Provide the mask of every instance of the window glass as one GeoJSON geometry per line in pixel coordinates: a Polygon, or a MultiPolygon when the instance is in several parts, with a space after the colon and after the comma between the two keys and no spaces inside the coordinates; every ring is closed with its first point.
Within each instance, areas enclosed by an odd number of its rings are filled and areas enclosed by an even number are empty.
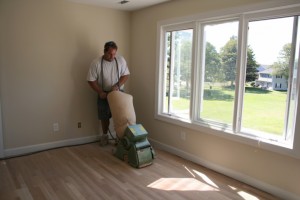
{"type": "Polygon", "coordinates": [[[272,134],[278,136],[284,136],[285,132],[286,114],[288,110],[287,104],[288,96],[288,84],[290,69],[291,47],[293,32],[293,25],[294,17],[287,17],[285,18],[281,18],[255,21],[249,22],[248,37],[247,62],[243,108],[242,121],[242,130],[247,132],[256,133],[262,136],[265,134],[272,134]]]}
{"type": "Polygon", "coordinates": [[[181,30],[166,32],[165,36],[166,44],[166,53],[164,75],[165,84],[164,85],[164,105],[163,111],[168,114],[177,116],[182,118],[189,119],[190,117],[190,106],[191,84],[191,78],[192,56],[193,32],[192,28],[187,30],[181,30]]]}
{"type": "Polygon", "coordinates": [[[237,55],[238,29],[238,21],[228,22],[216,24],[211,24],[205,25],[203,29],[204,35],[203,39],[204,51],[203,59],[204,63],[202,67],[203,78],[200,102],[200,113],[199,115],[201,119],[209,120],[228,124],[232,124],[235,94],[236,65],[237,55]]]}

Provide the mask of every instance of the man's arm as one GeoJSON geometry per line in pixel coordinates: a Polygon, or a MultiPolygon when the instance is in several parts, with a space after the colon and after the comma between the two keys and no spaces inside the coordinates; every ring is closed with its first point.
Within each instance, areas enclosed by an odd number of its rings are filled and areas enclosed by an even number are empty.
{"type": "Polygon", "coordinates": [[[119,90],[120,87],[125,84],[126,80],[127,81],[129,77],[129,75],[124,75],[120,77],[119,82],[115,84],[112,88],[112,91],[119,90]]]}
{"type": "Polygon", "coordinates": [[[108,96],[107,95],[102,89],[103,88],[100,88],[97,82],[98,81],[88,81],[88,83],[93,90],[98,94],[100,98],[104,99],[108,96]]]}

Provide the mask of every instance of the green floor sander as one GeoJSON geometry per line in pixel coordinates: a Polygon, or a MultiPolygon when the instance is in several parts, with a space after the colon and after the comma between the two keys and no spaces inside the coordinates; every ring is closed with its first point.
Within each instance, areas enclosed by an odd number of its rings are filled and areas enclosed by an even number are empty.
{"type": "Polygon", "coordinates": [[[155,153],[147,138],[148,133],[147,132],[141,124],[137,124],[133,125],[129,125],[126,129],[123,137],[117,145],[115,156],[122,160],[126,161],[132,166],[137,168],[141,168],[149,165],[152,164],[153,158],[154,160],[155,153]]]}
{"type": "Polygon", "coordinates": [[[130,95],[123,92],[118,91],[114,91],[109,93],[107,97],[110,107],[114,124],[114,127],[118,141],[115,151],[114,155],[120,159],[128,163],[132,166],[136,168],[141,168],[152,164],[155,156],[155,153],[152,147],[147,138],[148,133],[145,129],[141,124],[136,124],[136,118],[133,103],[133,97],[130,95]]]}

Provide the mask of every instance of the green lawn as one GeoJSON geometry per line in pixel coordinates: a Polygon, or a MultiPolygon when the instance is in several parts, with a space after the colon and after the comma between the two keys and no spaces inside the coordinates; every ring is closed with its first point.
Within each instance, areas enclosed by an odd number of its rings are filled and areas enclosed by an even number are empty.
{"type": "Polygon", "coordinates": [[[270,91],[266,93],[253,92],[252,88],[249,88],[245,95],[244,111],[243,118],[243,126],[245,127],[263,131],[280,135],[283,133],[284,123],[285,110],[286,106],[286,99],[287,93],[285,92],[274,91],[270,91]]]}
{"type": "MultiPolygon", "coordinates": [[[[280,135],[283,133],[284,121],[286,102],[286,92],[262,90],[259,88],[246,87],[246,90],[244,98],[244,102],[242,123],[242,127],[248,128],[275,134],[280,135]]],[[[204,95],[203,99],[204,99],[201,111],[201,118],[215,120],[213,121],[223,122],[228,124],[232,123],[233,116],[234,96],[234,89],[221,89],[221,87],[215,87],[212,89],[205,89],[204,95]]],[[[189,108],[189,100],[181,98],[173,101],[173,107],[177,110],[184,110],[189,108]]]]}

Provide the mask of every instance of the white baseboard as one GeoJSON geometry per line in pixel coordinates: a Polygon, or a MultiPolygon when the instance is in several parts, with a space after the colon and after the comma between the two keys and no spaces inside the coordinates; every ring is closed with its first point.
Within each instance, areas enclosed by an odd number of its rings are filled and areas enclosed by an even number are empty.
{"type": "Polygon", "coordinates": [[[93,142],[98,140],[100,136],[96,135],[95,136],[91,136],[79,138],[71,139],[64,140],[46,143],[34,145],[27,146],[21,147],[16,148],[4,149],[4,154],[2,158],[7,158],[17,156],[24,155],[32,153],[46,150],[61,147],[74,145],[78,145],[93,142]]]}
{"type": "Polygon", "coordinates": [[[271,194],[277,197],[284,199],[295,200],[299,200],[300,196],[298,196],[294,193],[288,192],[280,188],[274,186],[253,178],[241,173],[232,170],[215,164],[189,153],[183,151],[172,146],[167,145],[160,142],[159,141],[148,138],[151,144],[154,148],[161,149],[168,152],[183,158],[208,168],[225,175],[252,186],[271,194]]]}

